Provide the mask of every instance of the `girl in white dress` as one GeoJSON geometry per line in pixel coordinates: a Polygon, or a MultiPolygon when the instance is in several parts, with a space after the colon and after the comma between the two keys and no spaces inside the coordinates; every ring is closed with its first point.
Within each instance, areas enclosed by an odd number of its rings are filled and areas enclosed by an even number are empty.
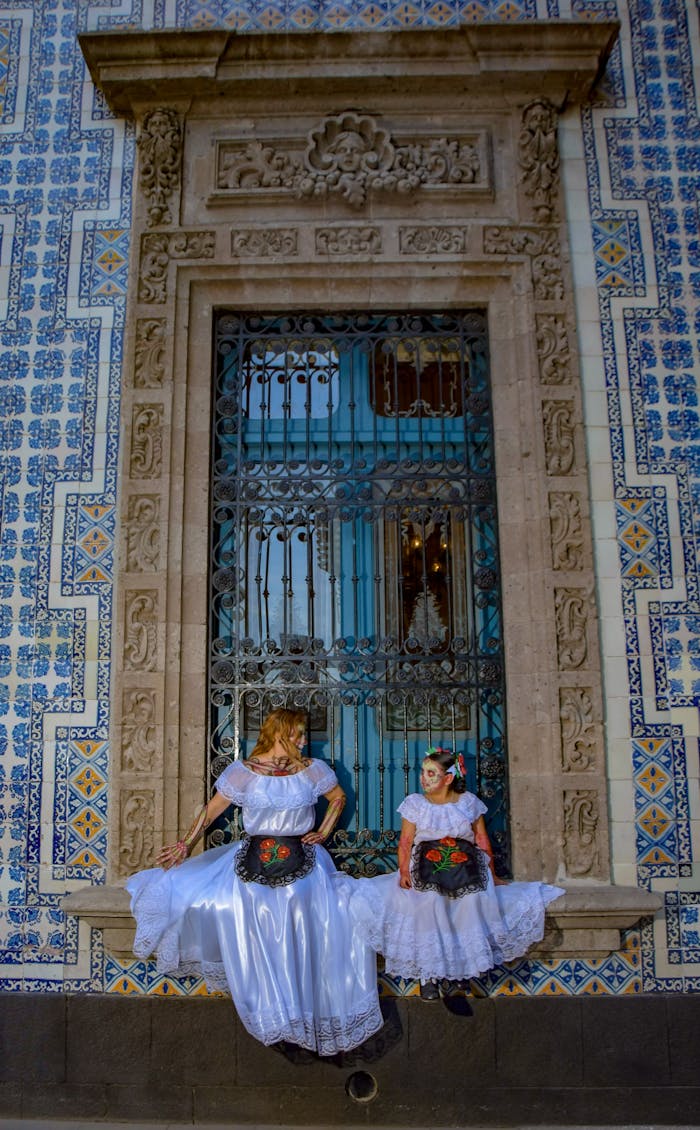
{"type": "Polygon", "coordinates": [[[333,771],[322,761],[304,758],[305,715],[280,708],[266,718],[251,757],[231,763],[216,780],[215,793],[182,839],[160,851],[156,868],[135,874],[126,883],[137,925],[134,952],[144,958],[156,952],[158,972],[177,975],[202,974],[209,989],[229,991],[246,1030],[265,1044],[288,1041],[325,1056],[352,1049],[376,1031],[383,1023],[378,1000],[375,954],[353,930],[347,909],[348,890],[321,844],[331,834],[346,800],[333,771]],[[187,858],[204,831],[231,803],[241,805],[245,839],[187,858]],[[323,794],[329,805],[319,829],[314,832],[315,802],[323,794]]]}
{"type": "Polygon", "coordinates": [[[562,888],[535,882],[505,882],[494,875],[493,855],[484,820],[486,806],[474,795],[466,791],[464,760],[447,749],[428,749],[421,771],[422,794],[409,794],[399,807],[402,823],[398,852],[399,872],[356,881],[352,889],[350,909],[359,931],[384,958],[386,973],[420,981],[423,999],[439,999],[438,980],[456,981],[478,976],[498,964],[518,958],[543,936],[546,904],[564,893],[562,888]]]}

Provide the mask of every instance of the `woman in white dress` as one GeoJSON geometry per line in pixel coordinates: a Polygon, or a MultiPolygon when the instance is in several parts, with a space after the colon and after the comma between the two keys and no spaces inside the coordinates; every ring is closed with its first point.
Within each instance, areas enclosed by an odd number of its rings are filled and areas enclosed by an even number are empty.
{"type": "Polygon", "coordinates": [[[447,749],[429,749],[421,769],[421,794],[409,794],[399,807],[402,823],[398,854],[399,872],[357,881],[352,888],[350,910],[359,932],[384,957],[386,973],[420,981],[422,999],[439,999],[439,980],[457,981],[477,976],[498,964],[520,957],[543,936],[546,904],[564,893],[562,888],[535,882],[505,882],[494,875],[493,855],[484,820],[486,806],[474,795],[466,791],[464,760],[447,749]]]}
{"type": "Polygon", "coordinates": [[[383,1024],[378,999],[375,954],[353,931],[347,908],[348,890],[321,843],[332,833],[346,799],[332,770],[322,761],[304,757],[305,715],[280,708],[266,717],[250,758],[230,764],[217,779],[213,796],[182,839],[160,851],[156,868],[136,873],[126,883],[137,925],[134,952],[142,958],[156,952],[158,972],[177,975],[202,974],[209,989],[229,990],[245,1029],[266,1045],[286,1040],[326,1056],[358,1046],[383,1024]],[[188,857],[205,830],[231,803],[240,805],[246,834],[243,840],[188,857]],[[315,801],[324,795],[329,804],[319,829],[314,832],[315,801]]]}

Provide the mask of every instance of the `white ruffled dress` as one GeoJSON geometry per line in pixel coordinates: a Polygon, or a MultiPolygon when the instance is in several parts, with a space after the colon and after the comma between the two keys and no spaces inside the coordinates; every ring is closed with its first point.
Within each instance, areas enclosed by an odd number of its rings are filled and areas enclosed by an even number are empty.
{"type": "MultiPolygon", "coordinates": [[[[312,871],[287,885],[271,886],[241,880],[233,869],[241,842],[208,850],[168,870],[157,868],[136,873],[126,883],[137,925],[134,952],[143,959],[155,952],[158,972],[176,975],[202,975],[209,989],[230,991],[242,1023],[253,1036],[267,1045],[286,1040],[325,1056],[352,1049],[376,1031],[383,1023],[379,1006],[375,955],[365,941],[353,931],[348,910],[349,887],[322,846],[315,846],[316,861],[312,871]]],[[[308,767],[291,776],[262,776],[238,760],[227,767],[216,782],[216,790],[241,808],[244,828],[251,835],[300,836],[314,827],[316,800],[338,784],[334,772],[323,762],[313,759],[308,767]]]]}
{"type": "MultiPolygon", "coordinates": [[[[428,982],[441,979],[460,980],[478,976],[496,965],[521,957],[544,934],[545,906],[565,892],[562,888],[538,882],[515,882],[496,886],[490,873],[486,890],[451,899],[438,892],[400,888],[398,872],[354,882],[349,907],[358,931],[384,959],[387,974],[428,982]]],[[[488,810],[474,794],[464,793],[453,803],[436,805],[420,794],[409,794],[398,809],[401,816],[417,826],[413,852],[422,841],[449,836],[474,842],[473,823],[488,810]]]]}

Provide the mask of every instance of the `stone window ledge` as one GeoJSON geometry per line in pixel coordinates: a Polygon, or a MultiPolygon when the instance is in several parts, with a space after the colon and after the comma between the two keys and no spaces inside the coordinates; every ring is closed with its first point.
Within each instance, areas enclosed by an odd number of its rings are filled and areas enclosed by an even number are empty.
{"type": "MultiPolygon", "coordinates": [[[[662,895],[635,887],[602,885],[566,884],[565,895],[550,905],[547,913],[544,939],[529,953],[531,957],[555,958],[574,957],[602,957],[621,948],[621,931],[634,925],[642,918],[653,915],[662,905],[662,895]]],[[[64,911],[103,931],[105,948],[110,954],[123,957],[132,953],[134,923],[129,910],[129,896],[124,887],[115,885],[82,888],[64,897],[61,904],[64,911]]]]}

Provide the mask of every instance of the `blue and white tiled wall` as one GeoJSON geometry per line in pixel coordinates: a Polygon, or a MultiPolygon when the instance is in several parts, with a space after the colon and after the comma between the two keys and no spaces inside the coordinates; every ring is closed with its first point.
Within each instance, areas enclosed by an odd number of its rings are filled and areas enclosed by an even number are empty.
{"type": "Polygon", "coordinates": [[[603,643],[615,880],[663,891],[666,909],[654,925],[629,932],[623,951],[602,961],[520,962],[474,983],[476,993],[615,993],[700,990],[700,815],[698,759],[698,704],[700,700],[700,617],[697,538],[700,527],[700,222],[699,17],[695,3],[666,0],[277,0],[5,0],[0,13],[0,990],[200,993],[201,982],[169,982],[144,962],[117,962],[104,955],[97,932],[87,955],[79,948],[77,927],[58,907],[65,889],[103,880],[106,855],[111,618],[121,349],[128,262],[134,140],[130,125],[112,118],[88,79],[76,39],[77,30],[100,27],[227,26],[241,31],[426,27],[492,20],[619,17],[623,29],[596,105],[563,117],[562,141],[579,324],[603,643]]]}

